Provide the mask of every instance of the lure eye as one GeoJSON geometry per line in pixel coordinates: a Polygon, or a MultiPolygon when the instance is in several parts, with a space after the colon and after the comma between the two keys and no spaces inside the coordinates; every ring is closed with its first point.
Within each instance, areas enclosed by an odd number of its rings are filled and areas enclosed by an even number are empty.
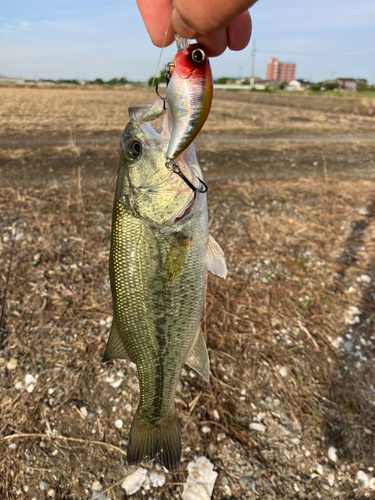
{"type": "Polygon", "coordinates": [[[140,142],[138,141],[134,141],[129,144],[127,152],[133,158],[138,158],[140,155],[142,151],[142,147],[140,142]]]}
{"type": "Polygon", "coordinates": [[[198,48],[199,49],[195,49],[191,54],[191,57],[194,62],[198,64],[202,64],[206,59],[206,55],[204,51],[203,50],[198,48]]]}

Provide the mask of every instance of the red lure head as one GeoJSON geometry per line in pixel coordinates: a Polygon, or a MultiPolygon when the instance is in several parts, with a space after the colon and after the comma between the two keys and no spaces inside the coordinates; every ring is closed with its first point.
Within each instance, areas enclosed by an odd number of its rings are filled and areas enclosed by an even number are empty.
{"type": "Polygon", "coordinates": [[[174,68],[170,71],[172,75],[175,70],[180,78],[188,78],[193,75],[199,77],[205,76],[205,80],[209,75],[209,82],[212,86],[212,78],[209,60],[202,45],[197,43],[191,45],[185,50],[176,54],[174,58],[175,62],[174,68]]]}

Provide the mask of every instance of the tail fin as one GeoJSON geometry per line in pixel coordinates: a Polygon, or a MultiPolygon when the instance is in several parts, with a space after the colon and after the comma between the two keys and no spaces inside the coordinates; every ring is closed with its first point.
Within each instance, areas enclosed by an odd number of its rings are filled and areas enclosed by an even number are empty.
{"type": "Polygon", "coordinates": [[[152,423],[140,417],[137,411],[134,417],[131,428],[127,455],[128,465],[137,465],[146,458],[153,459],[157,456],[163,466],[171,472],[176,471],[180,465],[181,453],[181,443],[178,424],[176,416],[174,412],[165,418],[156,423],[152,423]]]}

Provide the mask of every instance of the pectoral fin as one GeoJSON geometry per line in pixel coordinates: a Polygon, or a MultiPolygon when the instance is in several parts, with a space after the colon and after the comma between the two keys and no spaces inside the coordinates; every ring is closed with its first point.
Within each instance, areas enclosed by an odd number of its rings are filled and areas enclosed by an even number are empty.
{"type": "Polygon", "coordinates": [[[107,344],[104,356],[103,357],[102,362],[106,362],[113,359],[124,359],[131,360],[124,346],[119,333],[116,317],[114,315],[110,335],[107,344]]]}
{"type": "Polygon", "coordinates": [[[185,363],[203,377],[205,381],[209,382],[209,378],[210,368],[209,359],[206,345],[201,327],[199,327],[197,333],[196,338],[190,352],[188,357],[185,363]]]}
{"type": "Polygon", "coordinates": [[[137,123],[141,120],[142,122],[147,121],[152,121],[156,119],[160,116],[165,113],[164,106],[163,108],[163,103],[160,99],[156,99],[156,101],[152,104],[141,104],[130,105],[128,109],[130,122],[137,123]]]}
{"type": "Polygon", "coordinates": [[[176,234],[174,242],[167,257],[165,265],[165,277],[168,283],[172,284],[182,272],[185,266],[188,257],[191,241],[192,243],[192,238],[187,238],[180,234],[176,234]]]}
{"type": "Polygon", "coordinates": [[[205,260],[207,269],[212,273],[222,278],[226,278],[227,274],[227,268],[225,258],[223,251],[219,245],[210,234],[207,241],[206,256],[205,260]]]}

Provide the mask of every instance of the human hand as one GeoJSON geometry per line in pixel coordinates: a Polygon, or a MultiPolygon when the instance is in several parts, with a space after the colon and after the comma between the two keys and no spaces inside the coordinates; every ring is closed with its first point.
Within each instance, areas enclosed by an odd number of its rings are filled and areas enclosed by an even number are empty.
{"type": "Polygon", "coordinates": [[[221,54],[228,48],[236,51],[244,49],[248,45],[251,34],[251,18],[247,9],[257,1],[255,0],[137,0],[138,7],[152,42],[157,46],[162,47],[169,18],[171,13],[171,20],[165,40],[165,46],[172,44],[174,40],[174,32],[185,38],[190,39],[194,38],[205,47],[208,56],[217,56],[221,54]]]}

